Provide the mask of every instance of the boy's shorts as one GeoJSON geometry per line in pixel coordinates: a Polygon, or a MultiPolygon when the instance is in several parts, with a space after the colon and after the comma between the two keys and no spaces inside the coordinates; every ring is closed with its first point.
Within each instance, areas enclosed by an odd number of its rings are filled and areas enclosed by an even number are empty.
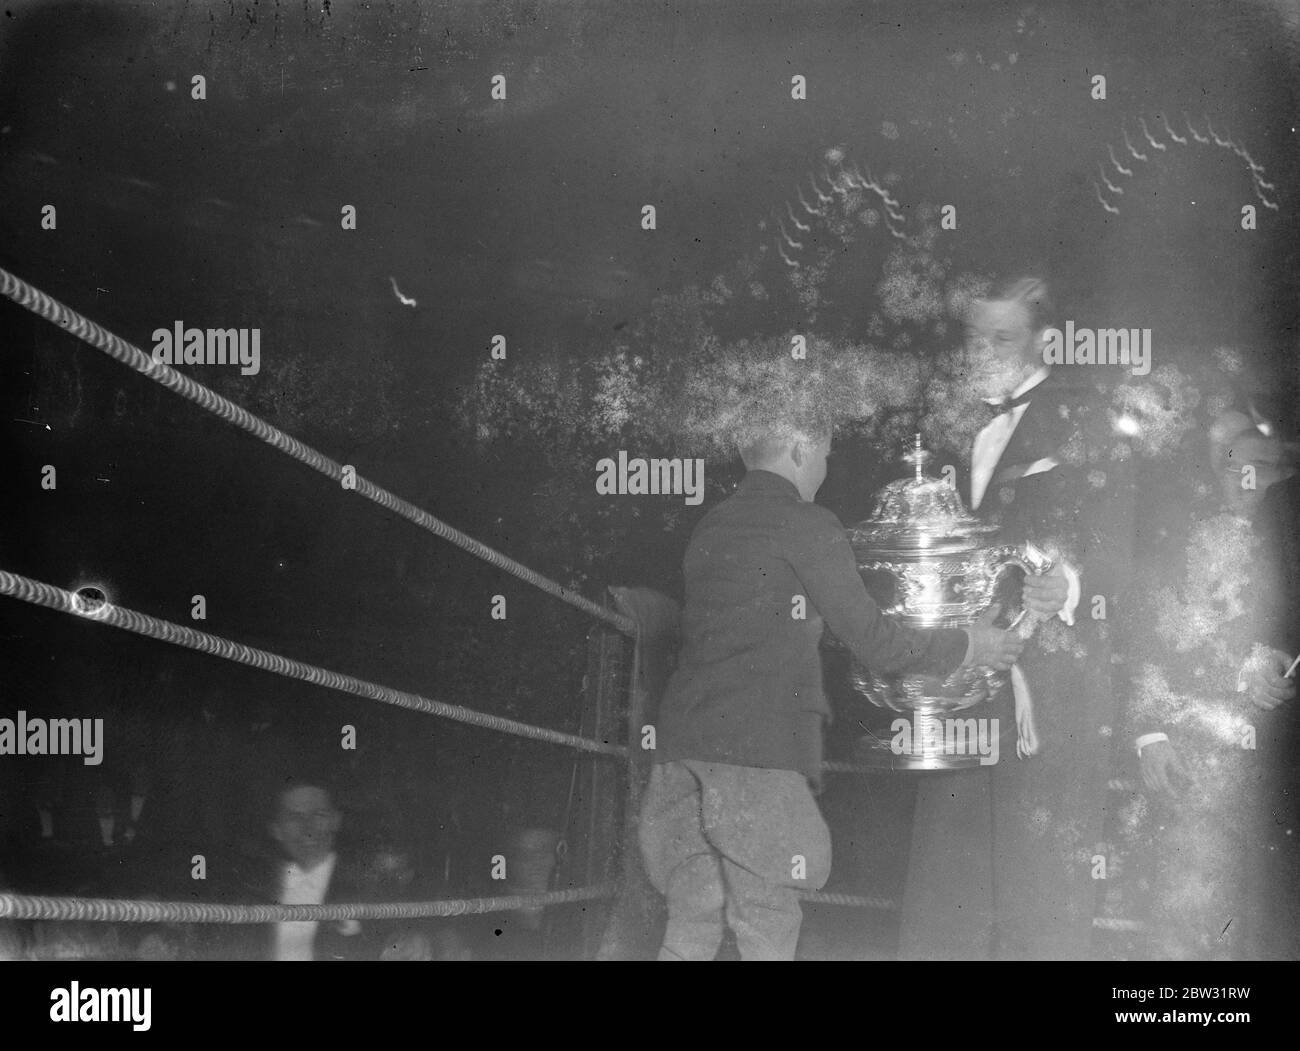
{"type": "Polygon", "coordinates": [[[831,836],[804,775],[794,771],[757,768],[682,759],[654,766],[638,829],[649,882],[669,899],[670,933],[665,948],[676,937],[695,958],[707,958],[714,935],[720,940],[724,913],[745,958],[793,958],[801,915],[797,891],[821,889],[830,875],[831,836]]]}

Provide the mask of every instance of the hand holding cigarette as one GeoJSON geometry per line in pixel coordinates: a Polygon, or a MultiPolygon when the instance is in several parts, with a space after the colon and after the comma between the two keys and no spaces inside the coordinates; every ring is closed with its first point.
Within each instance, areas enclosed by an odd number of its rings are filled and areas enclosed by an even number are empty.
{"type": "Polygon", "coordinates": [[[1300,655],[1292,660],[1282,651],[1258,646],[1243,668],[1238,688],[1242,692],[1249,692],[1251,703],[1264,710],[1271,710],[1296,696],[1296,671],[1300,664],[1300,655]]]}

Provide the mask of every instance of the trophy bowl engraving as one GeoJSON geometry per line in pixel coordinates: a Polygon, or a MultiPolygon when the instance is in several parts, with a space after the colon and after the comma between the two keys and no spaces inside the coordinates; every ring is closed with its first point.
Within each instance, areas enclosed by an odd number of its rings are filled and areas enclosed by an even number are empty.
{"type": "MultiPolygon", "coordinates": [[[[1025,613],[1019,596],[1025,572],[1044,572],[1052,565],[1034,549],[998,546],[989,542],[997,527],[967,512],[956,489],[943,480],[925,476],[924,465],[930,457],[917,436],[914,447],[903,459],[915,466],[914,476],[890,483],[878,492],[873,514],[847,531],[864,584],[884,614],[915,628],[966,627],[995,601],[1002,607],[997,623],[1005,627],[1018,624],[1025,613]]],[[[957,769],[979,764],[979,755],[950,755],[929,748],[924,754],[899,754],[890,748],[891,728],[899,714],[915,722],[963,713],[971,716],[1007,685],[1007,675],[986,667],[960,667],[946,676],[917,673],[881,674],[849,656],[847,679],[855,694],[865,699],[876,714],[862,722],[867,732],[858,749],[861,761],[887,769],[957,769]]],[[[828,647],[847,653],[841,643],[827,635],[828,647]]]]}

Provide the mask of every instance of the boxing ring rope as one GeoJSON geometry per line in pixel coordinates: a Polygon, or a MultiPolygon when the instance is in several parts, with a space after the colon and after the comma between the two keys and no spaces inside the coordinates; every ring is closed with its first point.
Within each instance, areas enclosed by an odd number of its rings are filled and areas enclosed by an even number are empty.
{"type": "MultiPolygon", "coordinates": [[[[518,722],[375,684],[238,643],[106,602],[91,612],[73,592],[0,569],[0,594],[76,615],[145,636],[316,685],[491,730],[602,755],[626,756],[626,747],[518,722]]],[[[166,922],[253,924],[302,920],[387,920],[461,916],[614,898],[619,890],[616,884],[608,883],[540,894],[472,899],[448,899],[416,903],[342,904],[323,906],[241,906],[185,902],[159,902],[0,894],[0,919],[145,923],[166,922]]]]}
{"type": "Polygon", "coordinates": [[[303,921],[392,920],[457,917],[612,898],[618,889],[614,883],[545,893],[468,899],[443,899],[424,902],[311,905],[231,905],[185,902],[166,902],[9,894],[0,894],[0,918],[31,920],[99,922],[253,924],[303,921]]]}
{"type": "Polygon", "coordinates": [[[338,691],[512,735],[553,743],[599,754],[625,756],[626,747],[532,725],[400,691],[241,644],[106,602],[94,612],[83,612],[84,600],[64,589],[0,569],[0,594],[95,620],[134,633],[338,691]]]}
{"type": "MultiPolygon", "coordinates": [[[[151,356],[8,271],[0,267],[0,294],[35,314],[67,330],[77,338],[189,400],[340,484],[344,474],[342,465],[169,366],[153,361],[151,356]]],[[[636,627],[632,619],[607,609],[493,549],[358,474],[356,478],[356,492],[486,562],[633,636],[636,627]]]]}
{"type": "MultiPolygon", "coordinates": [[[[882,772],[882,768],[843,761],[824,761],[822,765],[823,770],[833,773],[868,775],[877,775],[882,772]]],[[[1142,792],[1142,787],[1135,779],[1113,778],[1107,781],[1106,788],[1107,792],[1126,793],[1142,792]]]]}
{"type": "Polygon", "coordinates": [[[899,903],[891,899],[873,896],[821,891],[803,891],[799,896],[801,900],[812,904],[874,909],[885,911],[897,910],[899,903]]]}
{"type": "MultiPolygon", "coordinates": [[[[602,755],[630,758],[631,748],[535,726],[394,689],[311,665],[108,603],[89,612],[77,595],[55,586],[0,569],[0,594],[101,622],[131,632],[335,690],[491,730],[602,755]]],[[[596,886],[528,895],[408,903],[238,906],[207,903],[96,899],[31,895],[0,894],[0,918],[144,923],[161,922],[248,924],[310,920],[412,919],[480,914],[617,897],[619,886],[605,882],[596,886]]],[[[0,266],[0,294],[72,335],[338,483],[345,477],[342,465],[190,378],[162,363],[0,266]]],[[[355,492],[478,558],[635,638],[639,628],[634,618],[603,607],[484,544],[358,474],[355,492]]],[[[888,910],[898,909],[897,901],[872,896],[806,891],[799,898],[812,904],[888,910]]],[[[873,767],[829,760],[822,765],[827,772],[858,774],[878,773],[873,767]]],[[[1094,927],[1117,930],[1141,929],[1141,923],[1094,918],[1094,927]]]]}
{"type": "MultiPolygon", "coordinates": [[[[0,918],[31,920],[156,923],[161,922],[248,924],[297,921],[396,920],[471,915],[614,898],[619,892],[619,885],[610,883],[590,887],[535,894],[472,899],[446,899],[414,903],[238,906],[202,903],[80,898],[0,893],[0,918]]],[[[808,890],[799,897],[809,904],[893,911],[899,907],[895,900],[880,897],[808,890]]],[[[1142,931],[1145,925],[1137,921],[1097,917],[1091,922],[1095,928],[1116,931],[1142,931]]]]}
{"type": "MultiPolygon", "coordinates": [[[[614,898],[619,891],[618,884],[608,883],[589,887],[533,894],[469,899],[444,899],[422,902],[314,905],[235,905],[30,895],[0,893],[0,918],[30,920],[101,922],[251,924],[302,921],[393,920],[457,917],[614,898]]],[[[851,895],[808,892],[803,899],[817,904],[890,909],[894,904],[886,899],[851,895]]]]}

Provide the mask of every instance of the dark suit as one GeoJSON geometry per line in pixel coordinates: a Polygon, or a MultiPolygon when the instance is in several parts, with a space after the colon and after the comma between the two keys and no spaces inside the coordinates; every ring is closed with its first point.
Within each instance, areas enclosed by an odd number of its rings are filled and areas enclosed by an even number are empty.
{"type": "Polygon", "coordinates": [[[1297,551],[1292,525],[1298,488],[1288,482],[1274,487],[1249,519],[1224,498],[1222,477],[1207,468],[1203,437],[1213,418],[1199,417],[1182,443],[1151,459],[1142,479],[1143,525],[1137,557],[1138,596],[1126,663],[1129,688],[1123,722],[1124,772],[1132,777],[1137,760],[1131,744],[1139,734],[1164,731],[1192,782],[1173,777],[1176,798],[1137,786],[1109,835],[1121,860],[1121,876],[1110,888],[1108,907],[1118,917],[1145,921],[1144,937],[1128,951],[1135,956],[1175,959],[1295,958],[1296,918],[1295,888],[1300,878],[1294,830],[1294,702],[1265,713],[1238,689],[1242,669],[1257,642],[1292,653],[1297,551]]]}
{"type": "MultiPolygon", "coordinates": [[[[1269,713],[1256,714],[1261,727],[1261,756],[1264,768],[1260,835],[1263,862],[1256,878],[1261,891],[1262,924],[1258,948],[1264,959],[1300,959],[1300,722],[1300,698],[1295,698],[1269,713]]],[[[1262,641],[1294,658],[1300,650],[1300,529],[1300,473],[1270,488],[1256,516],[1256,528],[1262,540],[1262,576],[1273,583],[1263,618],[1262,641]]]]}
{"type": "MultiPolygon", "coordinates": [[[[1000,521],[999,543],[1031,542],[1056,551],[1080,572],[1081,594],[1073,628],[1054,618],[1039,626],[1020,663],[1031,689],[1040,747],[1038,755],[1024,760],[1016,756],[1014,703],[1009,689],[993,701],[989,716],[999,718],[1002,738],[999,763],[981,769],[920,775],[900,938],[900,955],[906,959],[1081,958],[1088,954],[1096,892],[1091,870],[1102,832],[1106,779],[1115,721],[1111,640],[1124,614],[1133,534],[1133,489],[1130,460],[1113,435],[1107,405],[1085,369],[1056,369],[1029,394],[1029,403],[998,463],[977,513],[1000,521]],[[1025,474],[1025,466],[1050,457],[1060,462],[1051,469],[1025,474]],[[1093,619],[1094,596],[1105,597],[1105,619],[1093,619]]],[[[968,478],[959,483],[968,502],[970,490],[968,478]]]]}
{"type": "MultiPolygon", "coordinates": [[[[268,854],[209,865],[209,871],[218,870],[222,875],[220,897],[229,904],[276,904],[280,898],[285,859],[279,855],[268,854]]],[[[376,959],[378,926],[371,921],[361,921],[361,931],[351,934],[344,933],[349,926],[336,921],[323,921],[318,924],[313,942],[313,959],[318,960],[376,959]]],[[[221,959],[274,960],[276,928],[274,924],[261,925],[232,925],[217,931],[207,954],[221,959]]],[[[365,900],[360,889],[360,874],[356,863],[345,853],[339,853],[322,904],[356,903],[365,900]]]]}

